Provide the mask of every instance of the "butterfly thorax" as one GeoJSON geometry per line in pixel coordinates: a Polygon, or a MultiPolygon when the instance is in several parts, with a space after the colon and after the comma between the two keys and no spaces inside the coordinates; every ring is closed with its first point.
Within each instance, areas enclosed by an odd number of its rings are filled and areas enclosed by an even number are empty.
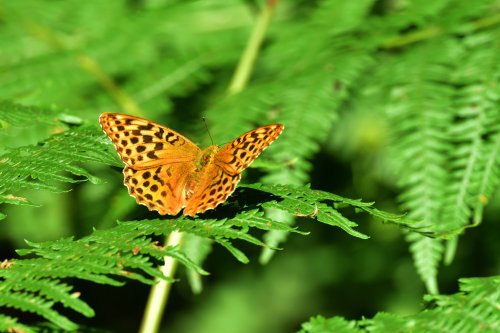
{"type": "Polygon", "coordinates": [[[199,153],[197,157],[196,158],[196,171],[198,172],[200,171],[206,166],[213,163],[216,154],[219,149],[219,146],[215,145],[211,145],[199,153]]]}

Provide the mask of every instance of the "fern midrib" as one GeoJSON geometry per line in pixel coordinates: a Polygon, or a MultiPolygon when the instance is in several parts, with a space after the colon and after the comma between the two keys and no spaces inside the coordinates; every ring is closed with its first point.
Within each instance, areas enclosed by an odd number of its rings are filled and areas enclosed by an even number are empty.
{"type": "MultiPolygon", "coordinates": [[[[454,203],[453,216],[455,221],[448,221],[447,225],[451,224],[460,226],[464,225],[468,222],[463,220],[464,215],[460,213],[465,209],[469,210],[467,203],[468,190],[471,183],[474,171],[474,167],[478,162],[480,148],[482,143],[481,136],[483,126],[482,126],[485,119],[484,112],[480,112],[478,121],[476,123],[475,137],[474,137],[472,146],[470,150],[471,153],[468,158],[464,174],[461,178],[458,192],[454,203]]],[[[446,232],[446,225],[444,230],[446,232]]]]}
{"type": "MultiPolygon", "coordinates": [[[[480,154],[484,151],[481,149],[485,144],[482,137],[485,132],[485,128],[488,124],[488,115],[493,110],[489,110],[488,105],[481,108],[478,108],[477,118],[474,122],[474,136],[472,140],[472,144],[469,150],[470,154],[468,158],[465,170],[460,182],[459,190],[454,203],[453,216],[456,221],[451,221],[456,226],[461,227],[466,225],[468,216],[466,216],[462,213],[464,209],[470,212],[470,206],[476,207],[476,204],[479,200],[478,195],[482,194],[482,189],[483,183],[478,187],[475,188],[471,185],[473,181],[474,172],[480,172],[477,167],[481,167],[480,160],[480,154]]],[[[492,54],[489,58],[490,62],[482,68],[492,69],[479,77],[481,83],[495,82],[494,76],[496,72],[494,69],[498,60],[493,50],[492,54]]],[[[488,95],[492,92],[487,88],[489,84],[484,84],[485,88],[482,92],[480,100],[487,101],[490,99],[488,95]]],[[[486,171],[483,173],[482,183],[487,181],[486,171]]],[[[495,49],[499,49],[498,39],[496,39],[495,49]]],[[[486,162],[491,164],[492,168],[494,164],[494,160],[486,162]]],[[[477,84],[475,81],[473,84],[477,84]]]]}
{"type": "MultiPolygon", "coordinates": [[[[487,191],[488,185],[493,173],[494,173],[496,164],[500,164],[500,132],[496,133],[493,148],[487,158],[485,170],[481,178],[480,185],[478,190],[478,194],[482,194],[487,195],[491,191],[487,191]]],[[[479,204],[481,202],[478,200],[479,204]]]]}
{"type": "MultiPolygon", "coordinates": [[[[496,131],[494,143],[489,155],[486,160],[485,169],[482,175],[479,187],[478,188],[478,195],[487,195],[491,194],[487,189],[490,183],[491,179],[494,179],[493,175],[495,171],[498,172],[498,170],[495,170],[495,166],[500,165],[500,118],[499,111],[497,111],[497,116],[493,118],[496,123],[496,131]]],[[[492,68],[493,70],[488,73],[493,75],[497,73],[498,61],[495,61],[496,58],[493,55],[492,60],[492,68]]],[[[495,38],[494,50],[493,53],[500,51],[500,43],[499,38],[495,38]]],[[[481,207],[483,203],[478,198],[477,203],[475,206],[476,213],[481,207]]],[[[483,80],[486,82],[496,82],[495,77],[488,77],[488,80],[483,80]]],[[[486,96],[486,92],[483,93],[483,98],[489,98],[486,96]]],[[[495,186],[498,183],[498,179],[497,177],[495,186]]],[[[500,13],[497,18],[500,20],[500,13]]],[[[498,37],[498,32],[495,36],[498,37]]],[[[480,221],[475,221],[476,224],[480,221]]]]}
{"type": "MultiPolygon", "coordinates": [[[[426,105],[427,96],[423,96],[427,81],[424,75],[425,71],[421,70],[418,72],[419,76],[417,77],[415,91],[417,96],[416,100],[419,101],[422,106],[423,112],[415,112],[419,117],[419,126],[422,130],[418,132],[422,134],[422,143],[423,141],[422,150],[424,158],[423,163],[424,168],[421,174],[424,178],[423,187],[425,195],[423,197],[425,209],[422,218],[424,224],[435,224],[438,213],[434,204],[436,193],[435,179],[430,175],[433,175],[433,171],[430,167],[434,165],[435,159],[432,155],[434,154],[434,146],[433,144],[435,139],[433,134],[435,130],[432,125],[433,123],[433,119],[429,119],[428,115],[429,111],[426,105]]],[[[425,56],[420,57],[420,68],[426,68],[429,57],[430,47],[427,47],[425,56]]]]}

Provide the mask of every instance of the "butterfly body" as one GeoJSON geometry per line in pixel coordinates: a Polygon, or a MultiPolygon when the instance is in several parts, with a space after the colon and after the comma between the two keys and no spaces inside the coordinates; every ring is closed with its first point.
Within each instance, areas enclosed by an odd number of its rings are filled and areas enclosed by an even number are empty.
{"type": "Polygon", "coordinates": [[[112,141],[121,159],[125,163],[124,174],[124,183],[127,187],[130,195],[136,198],[137,203],[145,205],[150,210],[156,210],[162,215],[176,215],[184,208],[183,214],[191,216],[213,208],[225,201],[233,192],[241,177],[241,172],[266,148],[280,135],[284,127],[280,124],[267,125],[245,133],[222,148],[214,144],[202,150],[186,138],[172,130],[143,118],[114,113],[103,113],[100,117],[100,124],[104,131],[112,141]]]}

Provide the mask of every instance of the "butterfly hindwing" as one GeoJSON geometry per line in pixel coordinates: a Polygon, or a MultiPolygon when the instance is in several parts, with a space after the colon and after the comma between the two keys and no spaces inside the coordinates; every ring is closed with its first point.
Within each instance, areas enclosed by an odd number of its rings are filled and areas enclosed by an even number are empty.
{"type": "Polygon", "coordinates": [[[229,196],[233,193],[236,188],[237,183],[240,181],[241,176],[240,174],[230,175],[224,172],[224,170],[216,165],[212,165],[207,170],[204,176],[201,180],[200,185],[201,185],[193,195],[187,202],[187,204],[184,210],[184,214],[187,215],[194,216],[195,214],[205,212],[206,210],[213,209],[221,203],[226,201],[229,196]]]}
{"type": "Polygon", "coordinates": [[[162,215],[176,215],[184,206],[186,202],[184,192],[186,182],[188,177],[194,170],[194,164],[182,163],[174,163],[172,164],[159,166],[154,168],[139,170],[126,166],[123,171],[125,179],[124,183],[127,187],[130,195],[136,198],[137,203],[145,205],[150,210],[156,210],[162,215]]]}

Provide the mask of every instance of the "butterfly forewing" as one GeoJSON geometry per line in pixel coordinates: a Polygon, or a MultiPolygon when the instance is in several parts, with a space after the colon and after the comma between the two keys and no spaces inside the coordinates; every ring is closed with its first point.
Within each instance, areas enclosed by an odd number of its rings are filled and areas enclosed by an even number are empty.
{"type": "Polygon", "coordinates": [[[103,113],[100,117],[100,122],[101,126],[104,131],[112,141],[120,157],[125,164],[136,169],[144,169],[161,165],[167,163],[193,161],[200,150],[196,145],[181,135],[165,127],[151,121],[141,118],[122,114],[112,113],[103,113]]]}
{"type": "Polygon", "coordinates": [[[272,124],[255,129],[242,135],[228,144],[217,153],[215,157],[215,162],[229,174],[239,174],[253,162],[282,132],[285,127],[281,124],[272,124]]]}

